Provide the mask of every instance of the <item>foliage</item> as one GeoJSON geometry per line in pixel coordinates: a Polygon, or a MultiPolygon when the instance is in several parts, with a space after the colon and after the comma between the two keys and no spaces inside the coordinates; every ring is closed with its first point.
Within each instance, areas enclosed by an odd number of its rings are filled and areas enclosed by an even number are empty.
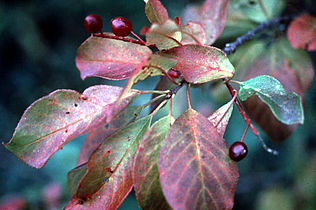
{"type": "MultiPolygon", "coordinates": [[[[112,80],[127,79],[125,87],[103,85],[93,86],[87,89],[81,94],[72,90],[58,90],[36,101],[24,112],[11,140],[4,146],[25,163],[36,168],[42,168],[50,157],[67,143],[81,134],[88,133],[79,158],[77,167],[68,173],[68,190],[72,197],[65,209],[117,209],[134,186],[139,205],[145,209],[171,208],[176,209],[232,209],[234,204],[234,195],[239,175],[236,163],[229,158],[227,145],[224,136],[235,102],[247,125],[245,135],[249,126],[255,135],[262,141],[258,132],[247,117],[239,100],[244,101],[245,110],[274,140],[284,140],[295,128],[297,123],[304,123],[303,101],[305,93],[312,82],[313,70],[307,54],[303,51],[293,49],[285,38],[275,37],[274,43],[269,43],[266,39],[250,42],[230,57],[223,51],[218,48],[211,46],[224,30],[226,18],[230,21],[241,18],[247,22],[262,22],[278,16],[283,7],[283,0],[276,4],[271,1],[258,0],[253,8],[245,7],[246,3],[242,1],[238,4],[223,0],[219,1],[207,0],[201,5],[190,5],[184,10],[183,25],[178,17],[171,19],[166,9],[159,0],[148,0],[145,6],[145,12],[152,26],[145,31],[146,42],[137,37],[119,37],[107,32],[93,34],[79,47],[76,59],[76,64],[83,80],[87,77],[99,77],[112,80]],[[190,86],[206,84],[223,78],[233,99],[207,117],[193,110],[190,99],[190,86]],[[172,113],[172,101],[177,91],[187,85],[188,109],[174,121],[172,113]],[[131,86],[148,77],[160,75],[161,79],[155,90],[134,90],[131,86]],[[131,103],[139,96],[147,93],[152,94],[152,99],[146,104],[135,106],[131,103]],[[169,101],[169,114],[152,123],[153,116],[169,101]],[[170,69],[180,72],[181,78],[173,79],[167,74],[170,69]],[[240,85],[239,92],[232,88],[229,81],[234,77],[241,81],[231,81],[240,85]],[[276,124],[281,126],[282,135],[275,135],[276,124]],[[152,112],[147,115],[141,113],[149,104],[152,112]],[[269,110],[264,120],[259,116],[263,110],[269,110]],[[236,11],[226,17],[230,7],[235,7],[236,11]],[[273,124],[266,120],[273,119],[273,124]],[[259,12],[257,16],[252,15],[259,12]]],[[[292,47],[313,50],[315,38],[314,30],[301,38],[294,37],[292,29],[298,27],[296,21],[301,21],[298,16],[291,24],[288,30],[289,41],[292,47]],[[300,43],[305,37],[309,38],[307,43],[300,43]]]]}

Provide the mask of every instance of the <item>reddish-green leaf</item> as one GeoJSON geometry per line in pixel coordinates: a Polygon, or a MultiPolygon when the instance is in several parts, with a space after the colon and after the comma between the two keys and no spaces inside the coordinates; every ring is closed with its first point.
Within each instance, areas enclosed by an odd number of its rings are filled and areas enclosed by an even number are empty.
{"type": "Polygon", "coordinates": [[[207,44],[210,45],[217,39],[223,30],[225,25],[226,17],[226,13],[227,7],[229,3],[229,0],[206,0],[201,7],[193,5],[189,6],[184,10],[183,14],[184,22],[188,22],[190,20],[196,22],[201,23],[204,28],[205,31],[207,36],[207,44]]]}
{"type": "Polygon", "coordinates": [[[167,57],[172,58],[178,62],[173,68],[176,70],[180,71],[185,80],[191,83],[195,84],[208,82],[217,79],[224,78],[228,77],[229,78],[233,77],[235,69],[230,62],[227,57],[220,49],[213,47],[204,46],[196,45],[184,45],[184,46],[173,48],[160,54],[167,57]]]}
{"type": "Polygon", "coordinates": [[[228,148],[226,142],[218,133],[210,121],[202,115],[191,109],[189,109],[179,117],[171,127],[168,134],[161,147],[158,159],[158,165],[161,185],[165,196],[171,207],[175,209],[231,209],[233,206],[233,200],[238,177],[238,170],[235,162],[231,161],[228,155],[228,148]]]}
{"type": "Polygon", "coordinates": [[[108,138],[100,146],[91,156],[88,162],[87,171],[80,181],[75,195],[69,203],[67,204],[66,209],[116,209],[127,195],[130,191],[133,185],[132,171],[134,156],[139,144],[139,142],[150,125],[152,116],[147,116],[130,124],[126,127],[118,130],[108,138]],[[83,199],[84,200],[83,204],[81,204],[83,199]]]}
{"type": "MultiPolygon", "coordinates": [[[[251,42],[243,46],[230,56],[230,59],[236,68],[236,78],[239,80],[247,80],[260,75],[269,75],[274,77],[281,82],[286,92],[297,92],[304,100],[304,94],[311,84],[314,74],[314,72],[311,61],[307,53],[302,50],[294,50],[286,39],[283,39],[272,44],[268,48],[261,42],[251,42]]],[[[245,108],[250,117],[274,140],[281,141],[287,138],[295,129],[298,125],[285,125],[275,118],[268,106],[261,102],[259,98],[255,96],[251,96],[247,101],[243,102],[245,108]]]]}
{"type": "Polygon", "coordinates": [[[161,143],[165,138],[169,129],[169,122],[170,118],[167,116],[157,121],[146,133],[141,141],[138,149],[135,156],[133,173],[134,181],[134,187],[137,199],[139,204],[142,209],[170,209],[168,204],[164,197],[160,184],[157,164],[158,154],[160,150],[161,143]]]}
{"type": "Polygon", "coordinates": [[[79,47],[76,59],[76,64],[81,74],[82,79],[85,79],[87,77],[100,77],[115,80],[126,79],[130,77],[134,71],[141,69],[146,62],[148,58],[152,53],[152,52],[148,47],[128,42],[112,39],[96,37],[90,37],[79,47]]]}
{"type": "Polygon", "coordinates": [[[223,137],[225,133],[226,129],[227,126],[233,110],[233,104],[234,100],[232,98],[232,100],[224,105],[218,109],[212,114],[208,117],[208,120],[212,123],[214,127],[216,126],[217,131],[221,137],[223,137]]]}
{"type": "Polygon", "coordinates": [[[82,178],[85,174],[87,170],[87,163],[86,163],[79,165],[75,168],[68,172],[67,179],[67,187],[68,191],[71,196],[75,195],[76,192],[82,178]]]}
{"type": "Polygon", "coordinates": [[[136,91],[129,92],[122,100],[115,112],[111,111],[115,102],[118,98],[122,90],[121,87],[102,85],[94,86],[87,89],[81,94],[72,90],[58,90],[34,102],[24,113],[16,129],[12,138],[9,143],[4,146],[13,153],[20,159],[26,163],[34,167],[39,168],[43,166],[51,156],[70,140],[96,127],[101,123],[108,119],[108,112],[114,116],[126,107],[139,93],[136,91]]]}
{"type": "Polygon", "coordinates": [[[306,49],[309,51],[316,50],[316,17],[314,17],[308,14],[305,14],[298,17],[293,21],[291,23],[289,27],[288,26],[287,36],[293,48],[299,48],[306,49]]]}
{"type": "Polygon", "coordinates": [[[168,13],[166,9],[159,0],[148,0],[148,1],[145,6],[145,12],[148,19],[151,23],[156,23],[161,24],[168,20],[169,18],[168,13]]]}
{"type": "Polygon", "coordinates": [[[170,19],[161,24],[158,24],[154,23],[146,34],[146,44],[149,45],[154,45],[160,50],[168,49],[179,46],[181,45],[182,35],[182,34],[179,27],[174,21],[170,19]]]}
{"type": "Polygon", "coordinates": [[[149,76],[154,76],[163,75],[167,73],[169,69],[171,69],[176,63],[176,61],[172,59],[156,54],[152,54],[154,55],[151,55],[147,62],[144,66],[142,70],[138,73],[134,80],[134,83],[136,83],[140,80],[144,80],[145,79],[149,76]]]}
{"type": "Polygon", "coordinates": [[[207,43],[207,38],[206,33],[203,27],[200,23],[196,23],[191,21],[188,21],[187,25],[184,25],[180,26],[180,29],[182,33],[182,39],[181,43],[184,45],[193,44],[198,44],[203,45],[207,43]]]}
{"type": "Polygon", "coordinates": [[[124,127],[131,122],[134,121],[141,111],[142,111],[143,107],[139,106],[140,107],[130,106],[124,110],[120,113],[112,120],[107,124],[103,124],[97,128],[89,132],[88,136],[87,136],[79,154],[77,165],[80,165],[87,162],[90,156],[104,140],[112,134],[118,129],[124,127]]]}

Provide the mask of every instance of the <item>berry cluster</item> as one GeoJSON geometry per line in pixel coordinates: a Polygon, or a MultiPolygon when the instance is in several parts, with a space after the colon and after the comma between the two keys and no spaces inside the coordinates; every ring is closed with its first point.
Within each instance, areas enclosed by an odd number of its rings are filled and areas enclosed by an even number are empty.
{"type": "MultiPolygon", "coordinates": [[[[116,17],[111,20],[111,29],[113,33],[117,36],[124,37],[129,35],[132,31],[132,25],[131,21],[126,18],[122,17],[116,17]]],[[[95,33],[101,33],[102,35],[102,30],[103,24],[102,20],[100,16],[95,14],[91,14],[87,16],[84,21],[84,26],[86,30],[90,33],[94,34],[95,33]]]]}

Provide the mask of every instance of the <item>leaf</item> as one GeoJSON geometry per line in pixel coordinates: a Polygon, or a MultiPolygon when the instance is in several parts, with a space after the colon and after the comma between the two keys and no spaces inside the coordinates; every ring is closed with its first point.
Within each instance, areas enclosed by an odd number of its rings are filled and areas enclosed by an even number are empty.
{"type": "Polygon", "coordinates": [[[182,45],[181,44],[182,34],[179,27],[174,21],[169,19],[162,24],[158,24],[154,23],[146,34],[146,44],[149,45],[154,45],[160,50],[168,49],[182,45]]]}
{"type": "Polygon", "coordinates": [[[162,24],[169,19],[168,13],[166,9],[159,0],[148,0],[148,1],[145,6],[145,12],[148,19],[151,23],[155,23],[162,24]]]}
{"type": "Polygon", "coordinates": [[[121,87],[102,85],[97,85],[87,89],[81,94],[72,90],[57,90],[46,96],[34,102],[24,113],[16,129],[10,142],[5,145],[7,149],[14,153],[20,159],[31,166],[38,168],[42,167],[55,152],[62,148],[64,144],[76,137],[96,127],[101,123],[109,119],[108,114],[111,113],[114,117],[122,110],[134,99],[140,94],[136,91],[131,91],[122,99],[120,104],[114,113],[111,109],[122,91],[121,87]]]}
{"type": "Polygon", "coordinates": [[[67,205],[65,209],[116,209],[131,190],[133,185],[132,171],[134,156],[139,144],[139,142],[150,125],[152,116],[146,116],[130,124],[126,127],[118,130],[113,134],[93,153],[88,162],[88,168],[85,175],[82,178],[78,187],[76,194],[67,205]]]}
{"type": "Polygon", "coordinates": [[[240,4],[236,1],[230,1],[230,2],[227,9],[227,19],[226,17],[225,27],[219,38],[219,39],[224,40],[232,40],[239,36],[243,35],[244,34],[255,27],[257,23],[255,23],[248,18],[240,8],[240,4]]]}
{"type": "MultiPolygon", "coordinates": [[[[314,70],[308,54],[302,50],[294,50],[286,39],[279,39],[281,40],[276,40],[270,45],[262,41],[252,41],[242,46],[233,54],[229,57],[236,69],[235,80],[243,81],[261,75],[269,75],[281,82],[286,92],[295,92],[301,96],[304,102],[304,94],[311,84],[314,76],[314,70]]],[[[295,129],[298,125],[287,125],[280,122],[273,114],[269,107],[256,96],[252,96],[242,103],[250,118],[260,126],[269,136],[273,140],[279,142],[285,140],[295,129]]]]}
{"type": "Polygon", "coordinates": [[[87,170],[87,163],[84,163],[80,165],[68,172],[67,177],[67,188],[70,195],[70,196],[74,196],[76,192],[82,178],[85,174],[87,170]]]}
{"type": "Polygon", "coordinates": [[[238,170],[235,162],[231,161],[228,155],[228,148],[226,142],[218,133],[209,120],[202,115],[191,109],[189,109],[180,116],[171,127],[167,136],[162,144],[158,158],[158,165],[161,185],[165,196],[171,207],[175,209],[231,209],[233,206],[233,199],[238,177],[238,170]]]}
{"type": "Polygon", "coordinates": [[[184,45],[193,44],[205,45],[207,42],[207,38],[206,33],[203,27],[200,23],[196,23],[191,21],[188,21],[187,25],[182,25],[181,24],[180,29],[182,33],[182,39],[181,43],[184,45]]]}
{"type": "Polygon", "coordinates": [[[233,5],[235,2],[235,4],[250,20],[260,23],[258,22],[263,22],[276,17],[280,16],[280,15],[283,10],[285,6],[285,4],[284,0],[277,0],[279,1],[271,0],[251,0],[253,1],[246,0],[243,0],[239,1],[232,1],[233,5]]]}
{"type": "Polygon", "coordinates": [[[129,106],[120,113],[112,120],[107,124],[103,124],[99,126],[99,127],[91,131],[90,131],[83,144],[80,151],[77,163],[77,165],[80,165],[87,162],[90,156],[104,140],[116,131],[117,129],[125,127],[126,125],[135,120],[138,115],[139,117],[139,115],[143,108],[142,106],[129,106]]]}
{"type": "Polygon", "coordinates": [[[185,45],[183,46],[174,48],[164,52],[160,54],[162,55],[171,58],[177,61],[177,64],[172,68],[179,71],[182,75],[186,81],[191,83],[196,84],[208,82],[217,79],[224,78],[228,77],[229,78],[233,77],[235,69],[230,62],[227,57],[220,49],[213,47],[204,46],[196,45],[185,45]]]}
{"type": "Polygon", "coordinates": [[[269,106],[271,110],[275,117],[283,123],[288,125],[293,124],[299,123],[303,124],[304,120],[303,106],[302,105],[301,97],[294,92],[286,93],[282,85],[279,81],[272,77],[267,75],[262,75],[240,83],[240,88],[238,94],[241,100],[244,101],[249,97],[254,94],[258,96],[261,100],[269,106]]]}
{"type": "Polygon", "coordinates": [[[97,37],[90,37],[79,47],[76,59],[76,65],[80,72],[82,80],[88,77],[100,77],[108,79],[117,80],[126,79],[130,77],[133,72],[141,68],[146,62],[148,58],[152,53],[152,52],[148,47],[128,42],[112,39],[97,37]]]}
{"type": "Polygon", "coordinates": [[[149,76],[154,76],[163,75],[167,73],[169,69],[171,69],[176,63],[176,61],[172,59],[156,54],[152,54],[154,55],[151,55],[147,62],[144,66],[143,68],[134,79],[134,83],[136,83],[140,80],[144,80],[145,79],[149,76]]]}
{"type": "Polygon", "coordinates": [[[288,40],[289,40],[293,48],[301,48],[310,51],[316,50],[316,18],[308,14],[303,14],[291,22],[288,28],[287,33],[288,40]]]}
{"type": "Polygon", "coordinates": [[[162,141],[164,140],[168,132],[169,128],[169,116],[167,116],[162,118],[155,122],[152,126],[146,133],[141,141],[135,156],[133,173],[134,181],[134,187],[137,199],[139,204],[142,209],[170,209],[169,205],[165,199],[160,185],[158,169],[157,163],[158,155],[162,141]]]}
{"type": "Polygon", "coordinates": [[[202,24],[207,36],[207,45],[210,45],[215,42],[215,41],[220,35],[224,28],[226,19],[226,10],[229,3],[229,0],[206,0],[202,5],[201,7],[194,5],[189,5],[184,11],[182,16],[186,24],[189,20],[202,24]]]}
{"type": "Polygon", "coordinates": [[[217,129],[218,134],[222,137],[223,137],[230,118],[233,110],[233,104],[234,100],[232,98],[232,100],[224,105],[218,109],[208,117],[208,120],[212,123],[214,127],[217,125],[216,129],[217,129]]]}

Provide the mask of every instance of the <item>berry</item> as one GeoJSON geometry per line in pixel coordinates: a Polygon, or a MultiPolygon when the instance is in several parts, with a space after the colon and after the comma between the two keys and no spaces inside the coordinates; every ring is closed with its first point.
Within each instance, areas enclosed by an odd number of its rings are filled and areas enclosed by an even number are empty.
{"type": "Polygon", "coordinates": [[[87,16],[86,17],[84,21],[84,26],[89,33],[94,33],[101,32],[102,30],[103,23],[101,17],[99,15],[93,14],[91,14],[87,16]]]}
{"type": "Polygon", "coordinates": [[[180,75],[179,72],[172,69],[171,68],[168,72],[168,75],[172,78],[179,78],[180,75]]]}
{"type": "Polygon", "coordinates": [[[132,29],[132,25],[131,21],[126,18],[122,17],[116,17],[111,20],[111,27],[112,31],[116,36],[120,36],[123,37],[127,36],[131,33],[132,29]]]}
{"type": "Polygon", "coordinates": [[[229,155],[231,159],[235,161],[239,161],[246,157],[247,153],[248,153],[248,149],[245,143],[238,141],[236,142],[235,142],[230,146],[229,151],[229,155]]]}

